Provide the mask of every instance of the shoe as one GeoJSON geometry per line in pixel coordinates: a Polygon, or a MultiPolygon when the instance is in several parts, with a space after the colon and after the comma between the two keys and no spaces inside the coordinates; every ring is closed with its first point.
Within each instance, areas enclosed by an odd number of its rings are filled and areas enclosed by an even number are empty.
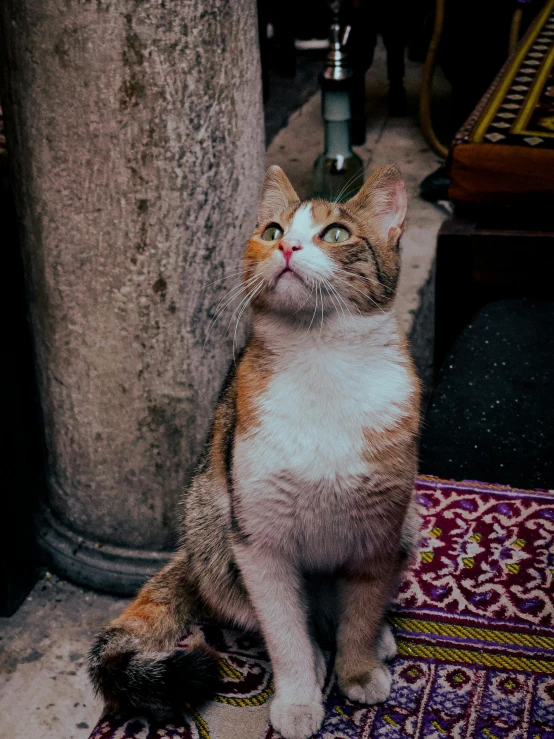
{"type": "Polygon", "coordinates": [[[436,170],[425,177],[420,184],[420,197],[426,201],[431,202],[436,202],[442,200],[449,200],[449,189],[450,181],[447,170],[445,165],[441,165],[436,170]]]}

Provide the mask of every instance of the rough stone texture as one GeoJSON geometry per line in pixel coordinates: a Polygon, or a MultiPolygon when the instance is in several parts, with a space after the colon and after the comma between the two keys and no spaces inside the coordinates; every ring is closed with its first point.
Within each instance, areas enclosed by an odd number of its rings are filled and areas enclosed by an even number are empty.
{"type": "Polygon", "coordinates": [[[264,159],[262,112],[255,1],[249,0],[202,2],[46,0],[7,0],[2,5],[5,82],[4,103],[21,220],[48,452],[49,505],[57,518],[75,532],[99,543],[156,551],[171,546],[175,506],[205,437],[218,388],[230,362],[232,337],[205,333],[225,283],[207,284],[237,270],[243,245],[253,226],[264,159]]]}

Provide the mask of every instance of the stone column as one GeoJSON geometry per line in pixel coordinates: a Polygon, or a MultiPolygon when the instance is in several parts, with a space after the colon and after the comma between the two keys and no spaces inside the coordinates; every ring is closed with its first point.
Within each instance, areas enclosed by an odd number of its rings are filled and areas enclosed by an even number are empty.
{"type": "Polygon", "coordinates": [[[242,248],[254,224],[264,158],[261,89],[255,0],[168,1],[156,0],[6,0],[2,3],[3,97],[27,274],[29,301],[45,427],[48,490],[40,536],[58,572],[78,582],[114,592],[131,592],[164,562],[174,540],[177,500],[191,475],[209,425],[218,389],[230,363],[232,338],[216,330],[207,340],[207,328],[225,288],[223,282],[207,285],[238,270],[242,248]]]}

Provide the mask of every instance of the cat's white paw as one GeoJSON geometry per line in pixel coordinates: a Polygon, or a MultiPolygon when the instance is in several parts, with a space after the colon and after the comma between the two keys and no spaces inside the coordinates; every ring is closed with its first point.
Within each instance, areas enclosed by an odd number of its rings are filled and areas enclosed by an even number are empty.
{"type": "Polygon", "coordinates": [[[317,733],[323,721],[324,715],[324,709],[321,700],[309,702],[304,704],[291,702],[276,696],[270,707],[270,718],[273,728],[277,730],[284,739],[307,739],[317,733]]]}
{"type": "Polygon", "coordinates": [[[317,685],[321,689],[323,688],[327,674],[327,665],[323,654],[321,650],[318,645],[314,645],[315,663],[315,669],[317,685]]]}
{"type": "Polygon", "coordinates": [[[389,624],[384,622],[378,634],[376,645],[376,653],[379,660],[385,662],[393,660],[397,654],[397,648],[395,638],[389,624]]]}
{"type": "Polygon", "coordinates": [[[354,683],[345,688],[344,691],[349,699],[361,703],[372,705],[386,701],[390,694],[392,679],[390,672],[387,667],[383,665],[372,669],[366,679],[361,683],[354,683]]]}

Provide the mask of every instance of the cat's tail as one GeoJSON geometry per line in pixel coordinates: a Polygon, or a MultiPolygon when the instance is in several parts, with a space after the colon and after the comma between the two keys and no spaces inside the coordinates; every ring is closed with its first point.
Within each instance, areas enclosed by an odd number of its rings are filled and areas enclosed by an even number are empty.
{"type": "Polygon", "coordinates": [[[198,615],[198,598],[184,575],[185,563],[178,556],[143,587],[133,602],[98,635],[89,653],[89,674],[95,690],[102,695],[109,711],[122,714],[147,715],[162,720],[169,720],[182,715],[187,708],[209,698],[217,690],[218,678],[217,656],[199,635],[185,648],[176,648],[175,644],[186,628],[198,615]]]}

